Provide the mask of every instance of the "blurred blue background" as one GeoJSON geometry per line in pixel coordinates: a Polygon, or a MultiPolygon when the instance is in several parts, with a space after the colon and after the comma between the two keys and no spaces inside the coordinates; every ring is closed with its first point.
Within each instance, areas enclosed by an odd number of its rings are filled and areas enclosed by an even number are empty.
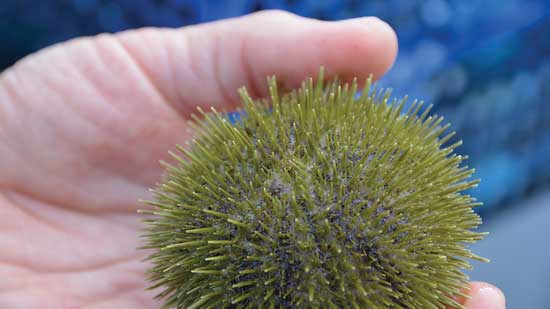
{"type": "Polygon", "coordinates": [[[144,26],[176,27],[240,15],[263,9],[284,9],[304,16],[333,20],[375,14],[390,23],[399,35],[400,50],[396,64],[381,81],[381,86],[391,86],[397,95],[408,94],[435,104],[435,111],[448,119],[464,143],[459,152],[470,155],[469,165],[476,168],[476,176],[482,179],[482,184],[471,193],[486,205],[478,210],[486,222],[482,229],[493,233],[473,249],[494,261],[489,265],[477,265],[471,274],[473,279],[491,281],[500,286],[508,296],[509,308],[550,308],[550,243],[545,236],[550,234],[550,56],[550,0],[422,0],[285,0],[194,1],[190,0],[122,0],[118,1],[98,0],[2,0],[0,4],[0,71],[26,55],[48,45],[78,36],[117,31],[144,26]]]}

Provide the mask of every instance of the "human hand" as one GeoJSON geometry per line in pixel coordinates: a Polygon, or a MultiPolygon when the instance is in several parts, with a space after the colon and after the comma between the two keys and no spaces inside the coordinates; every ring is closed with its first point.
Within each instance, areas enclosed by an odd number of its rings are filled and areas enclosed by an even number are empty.
{"type": "MultiPolygon", "coordinates": [[[[154,308],[161,304],[153,300],[156,291],[145,291],[147,284],[144,273],[148,265],[141,260],[148,254],[139,249],[140,218],[136,213],[138,198],[150,199],[148,189],[158,181],[163,170],[158,163],[175,144],[184,144],[191,135],[186,121],[197,106],[229,109],[238,103],[237,88],[245,84],[253,96],[266,95],[265,77],[274,73],[287,88],[295,87],[304,77],[314,75],[321,64],[325,65],[327,74],[347,78],[369,74],[381,75],[392,65],[397,49],[396,37],[390,27],[374,18],[363,18],[339,22],[320,22],[280,12],[263,12],[244,17],[178,29],[144,29],[69,41],[46,49],[27,57],[0,75],[0,254],[0,308],[154,308]]],[[[468,308],[503,308],[504,301],[501,293],[483,283],[472,283],[468,308]]]]}

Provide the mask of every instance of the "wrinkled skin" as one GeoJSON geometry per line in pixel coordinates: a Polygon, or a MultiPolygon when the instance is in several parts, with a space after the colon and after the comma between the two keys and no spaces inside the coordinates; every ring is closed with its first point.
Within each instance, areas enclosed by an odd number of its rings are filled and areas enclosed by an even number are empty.
{"type": "MultiPolygon", "coordinates": [[[[265,75],[276,74],[285,87],[293,87],[306,76],[315,75],[321,63],[326,66],[328,74],[347,78],[370,74],[380,76],[391,66],[397,51],[396,36],[388,25],[374,18],[364,18],[332,23],[306,19],[282,12],[262,12],[245,17],[179,29],[142,29],[117,34],[77,39],[48,48],[23,59],[0,75],[0,249],[0,308],[157,308],[161,303],[152,299],[157,291],[144,291],[147,284],[144,273],[148,266],[142,259],[149,253],[138,249],[141,224],[136,209],[145,207],[136,200],[150,198],[148,189],[158,182],[163,171],[158,159],[169,160],[166,153],[178,143],[183,145],[193,134],[188,128],[187,120],[197,106],[231,109],[239,101],[235,90],[244,84],[257,98],[265,94],[265,75]]],[[[482,305],[504,305],[500,291],[485,283],[473,283],[469,308],[493,308],[482,305]],[[494,296],[480,300],[490,302],[477,304],[477,294],[484,289],[494,296]]]]}

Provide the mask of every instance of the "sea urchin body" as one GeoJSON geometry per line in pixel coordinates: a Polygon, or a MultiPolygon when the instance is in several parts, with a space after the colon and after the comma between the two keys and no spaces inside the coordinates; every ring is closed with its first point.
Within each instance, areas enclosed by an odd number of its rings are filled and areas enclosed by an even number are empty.
{"type": "Polygon", "coordinates": [[[441,117],[428,116],[429,108],[422,109],[422,103],[414,102],[404,111],[406,99],[390,101],[389,93],[374,89],[368,81],[359,96],[356,82],[342,85],[336,81],[325,85],[321,74],[317,81],[307,79],[300,89],[285,95],[279,95],[274,78],[269,82],[270,98],[262,101],[254,101],[241,89],[244,116],[238,124],[231,124],[225,115],[217,112],[205,113],[194,121],[200,136],[186,148],[178,147],[182,154],[176,165],[168,165],[165,180],[155,191],[154,209],[147,212],[146,248],[152,248],[150,278],[154,288],[161,287],[166,307],[191,308],[277,308],[281,307],[312,308],[442,308],[459,305],[454,300],[468,280],[461,270],[469,267],[468,258],[481,259],[470,252],[464,244],[481,239],[482,234],[474,231],[481,219],[471,209],[479,204],[471,197],[460,192],[478,183],[468,179],[473,171],[461,165],[465,157],[452,153],[459,143],[446,145],[451,137],[441,117]]]}

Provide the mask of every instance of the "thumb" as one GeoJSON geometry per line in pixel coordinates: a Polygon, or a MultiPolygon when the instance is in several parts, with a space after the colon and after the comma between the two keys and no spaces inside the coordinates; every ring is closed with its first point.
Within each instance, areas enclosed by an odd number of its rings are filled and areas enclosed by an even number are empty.
{"type": "Polygon", "coordinates": [[[494,286],[490,284],[482,282],[472,282],[470,285],[470,292],[469,290],[470,299],[466,300],[465,305],[466,309],[505,309],[505,299],[504,295],[501,290],[494,286]]]}
{"type": "Polygon", "coordinates": [[[459,303],[463,305],[465,309],[505,309],[505,297],[502,291],[498,288],[488,283],[484,282],[471,282],[468,287],[468,288],[464,290],[464,293],[468,295],[468,298],[460,297],[456,299],[459,303]]]}

